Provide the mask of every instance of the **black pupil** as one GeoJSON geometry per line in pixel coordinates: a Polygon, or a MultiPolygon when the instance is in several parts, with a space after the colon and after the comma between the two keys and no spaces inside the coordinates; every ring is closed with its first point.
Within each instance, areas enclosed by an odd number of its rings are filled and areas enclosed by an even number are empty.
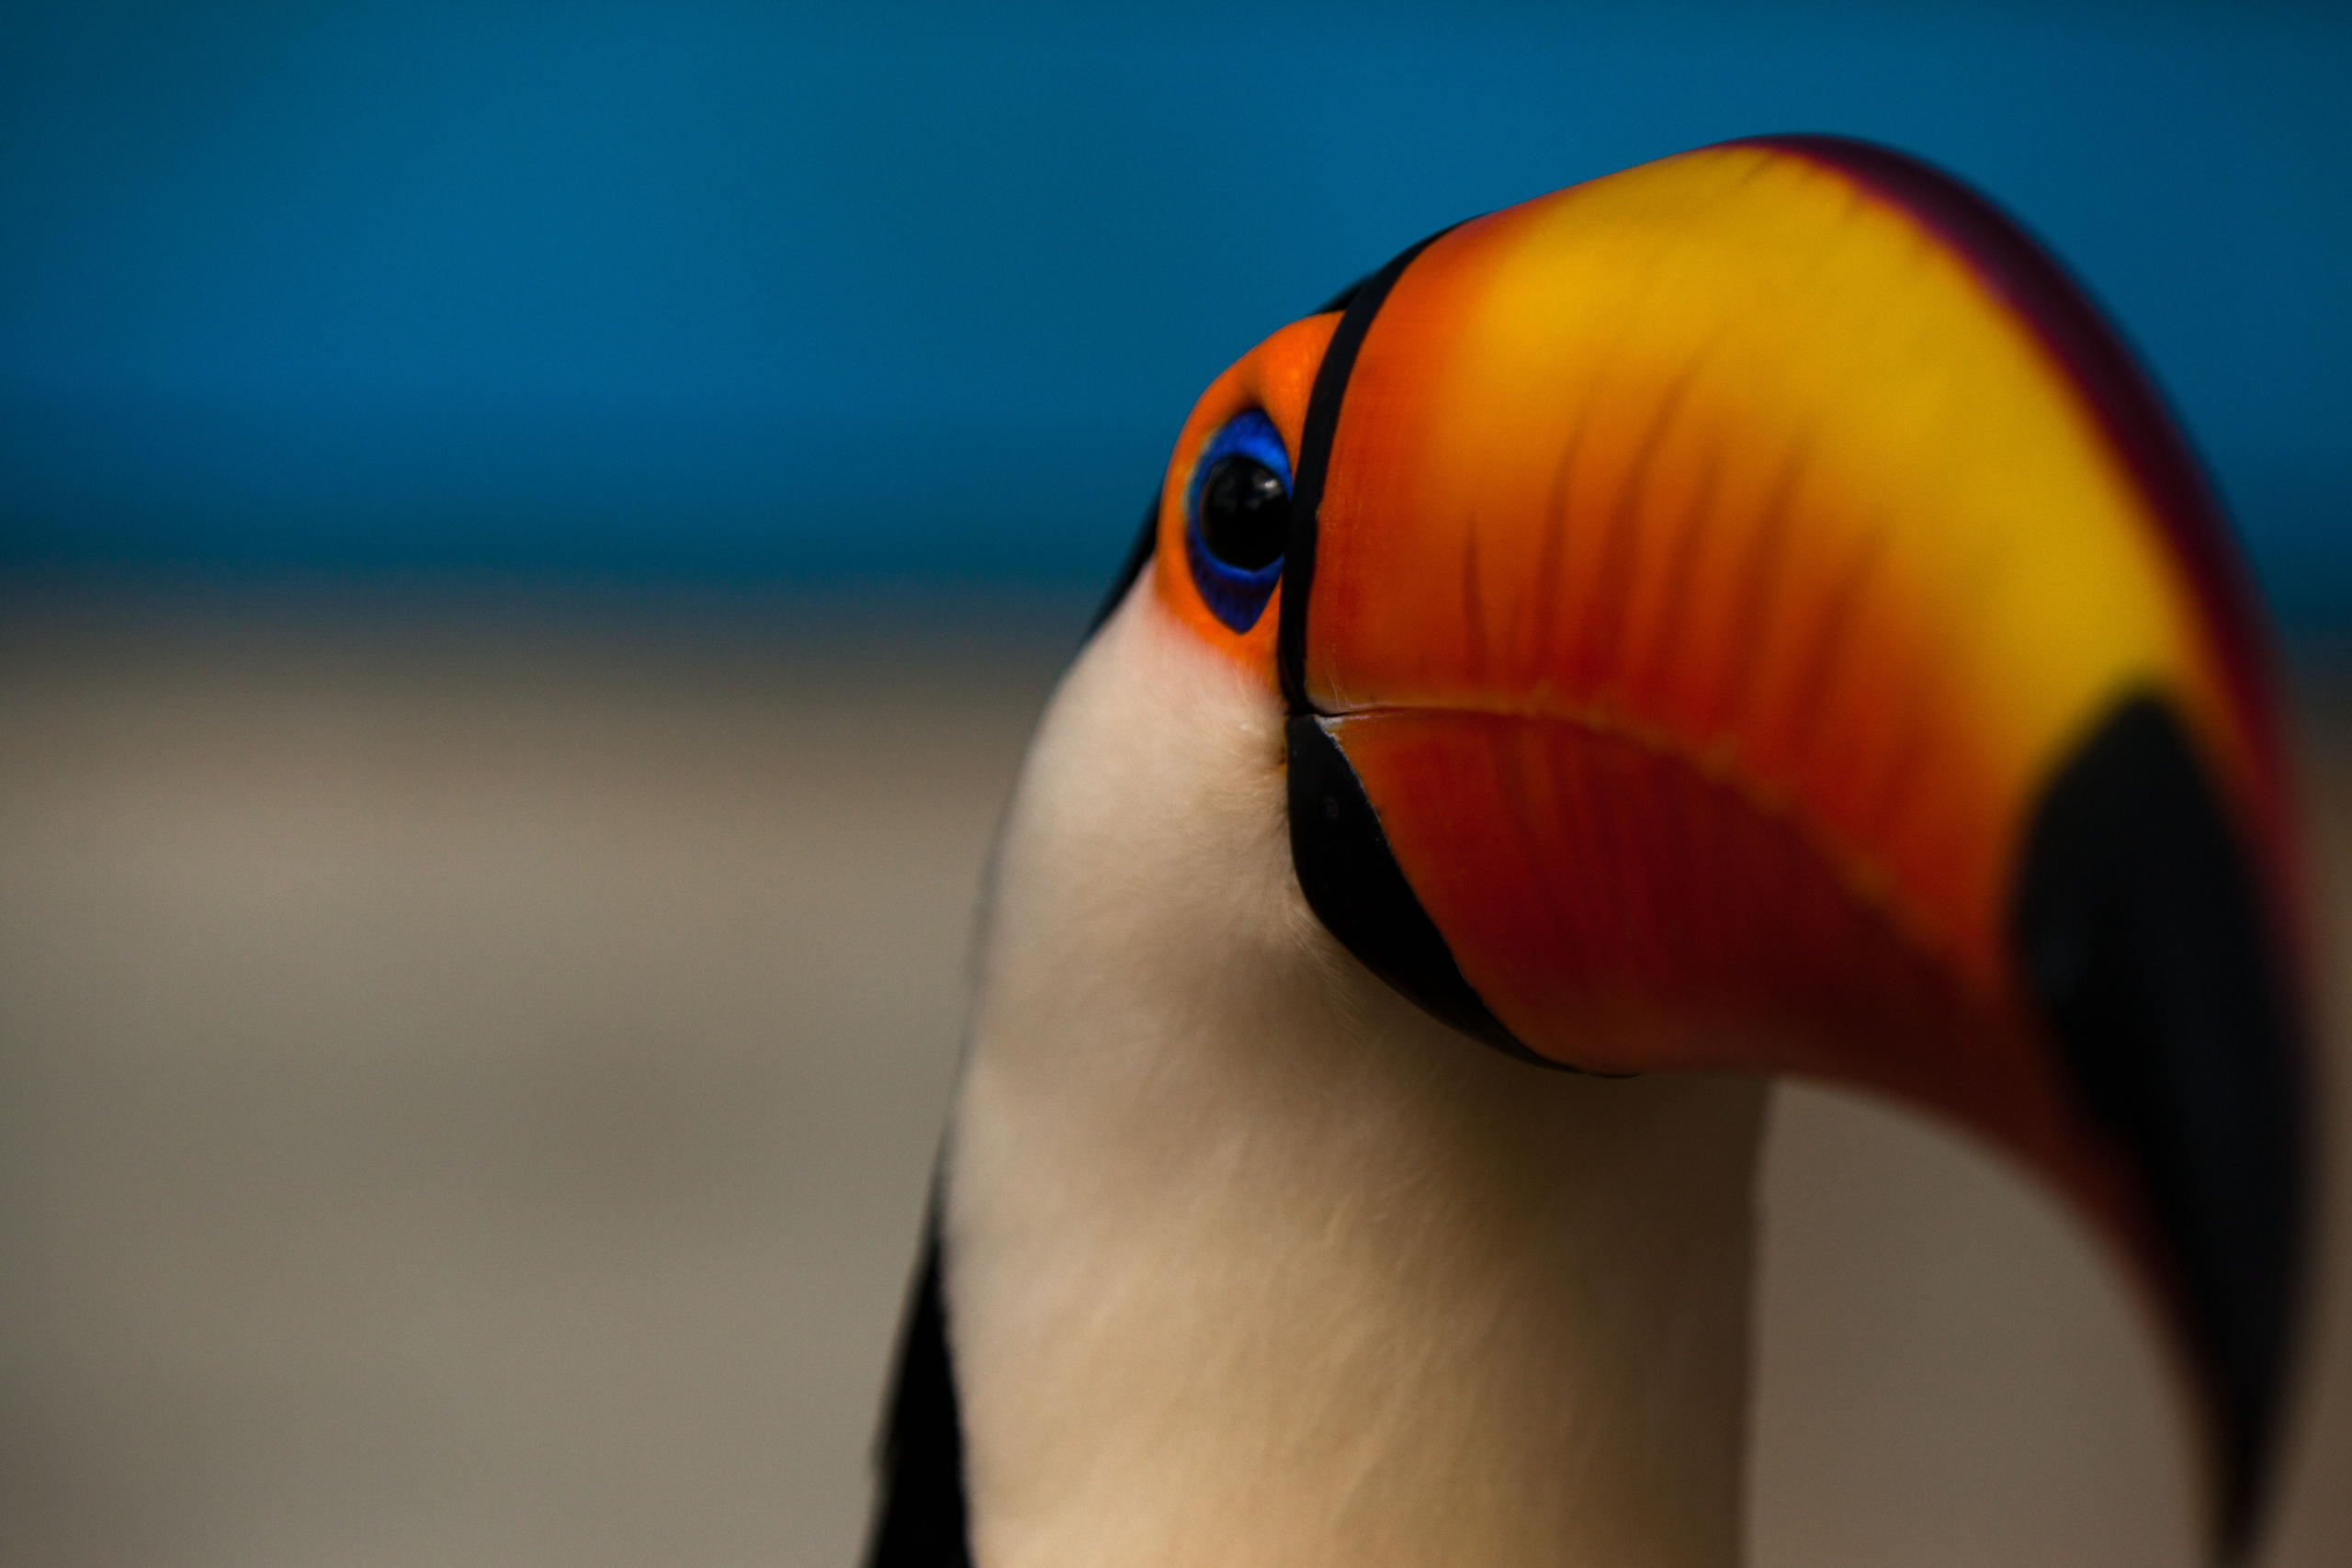
{"type": "Polygon", "coordinates": [[[1264,465],[1247,457],[1228,456],[1215,463],[1202,490],[1199,521],[1202,540],[1210,554],[1222,563],[1247,571],[1259,571],[1282,558],[1290,517],[1290,498],[1279,477],[1264,465]]]}

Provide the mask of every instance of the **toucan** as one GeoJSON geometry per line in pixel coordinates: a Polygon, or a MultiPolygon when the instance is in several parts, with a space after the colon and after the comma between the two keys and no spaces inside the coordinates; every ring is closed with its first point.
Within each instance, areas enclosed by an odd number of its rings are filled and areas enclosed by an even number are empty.
{"type": "Polygon", "coordinates": [[[1268,338],[1213,382],[1185,420],[1125,574],[1044,714],[1001,828],[985,895],[966,1053],[881,1443],[872,1568],[1358,1568],[1384,1564],[1727,1567],[1738,1561],[1758,1139],[1774,1075],[1859,1085],[1965,1127],[2048,1182],[2140,1285],[2201,1438],[2214,1559],[2242,1558],[2253,1539],[2291,1367],[2312,1151],[2308,914],[2271,641],[2227,523],[2149,378],[2063,267],[1984,198],[1908,155],[1847,139],[1791,136],[1724,143],[1579,185],[1446,229],[1268,338]]]}

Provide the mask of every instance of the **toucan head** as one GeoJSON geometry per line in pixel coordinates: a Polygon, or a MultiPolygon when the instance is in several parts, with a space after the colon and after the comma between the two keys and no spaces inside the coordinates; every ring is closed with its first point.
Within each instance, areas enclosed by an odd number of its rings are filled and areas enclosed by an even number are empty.
{"type": "Polygon", "coordinates": [[[1257,347],[1206,390],[1182,432],[1136,557],[1157,561],[1144,592],[1283,705],[1291,854],[1306,903],[1366,967],[1445,1022],[1528,1063],[1599,1075],[1765,1069],[1864,1085],[1956,1121],[2007,1149],[2073,1201],[2148,1286],[2205,1419],[2223,1554],[2245,1544],[2285,1382],[2310,1161],[2296,837],[2266,640],[2237,556],[2191,457],[2127,353],[2055,264],[1984,201],[1917,162],[1856,142],[1792,137],[1717,146],[1572,188],[1449,229],[1257,347]]]}

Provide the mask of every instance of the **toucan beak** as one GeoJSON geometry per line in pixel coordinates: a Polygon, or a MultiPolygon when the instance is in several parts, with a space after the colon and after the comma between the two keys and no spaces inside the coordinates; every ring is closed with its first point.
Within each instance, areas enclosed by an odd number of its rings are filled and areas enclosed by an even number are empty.
{"type": "Polygon", "coordinates": [[[1431,1010],[1510,1052],[1602,1074],[1706,1068],[1786,1071],[1869,1085],[1958,1119],[2012,1150],[2075,1199],[2132,1260],[2174,1331],[2211,1435],[2222,1555],[2245,1549],[2279,1402],[2297,1287],[2307,1151],[2301,897],[2267,649],[2228,536],[2165,413],[2094,310],[2033,244],[1966,190],[1900,156],[1854,143],[1794,138],[1710,149],[1575,188],[1451,230],[1359,288],[1330,333],[1306,410],[1276,646],[1290,717],[1292,833],[1300,882],[1329,927],[1369,964],[1431,1010]]]}

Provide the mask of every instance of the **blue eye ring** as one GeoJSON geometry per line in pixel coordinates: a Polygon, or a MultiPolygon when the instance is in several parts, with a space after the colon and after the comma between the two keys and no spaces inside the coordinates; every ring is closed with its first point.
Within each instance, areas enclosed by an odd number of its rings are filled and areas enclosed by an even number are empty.
{"type": "Polygon", "coordinates": [[[1222,559],[1210,547],[1203,527],[1202,504],[1205,489],[1220,467],[1236,458],[1258,466],[1278,480],[1285,503],[1294,485],[1289,457],[1280,434],[1263,412],[1252,408],[1235,416],[1204,443],[1194,463],[1186,495],[1186,554],[1193,579],[1204,604],[1219,622],[1237,633],[1246,633],[1257,623],[1283,571],[1283,557],[1279,553],[1262,566],[1250,568],[1222,559]]]}

